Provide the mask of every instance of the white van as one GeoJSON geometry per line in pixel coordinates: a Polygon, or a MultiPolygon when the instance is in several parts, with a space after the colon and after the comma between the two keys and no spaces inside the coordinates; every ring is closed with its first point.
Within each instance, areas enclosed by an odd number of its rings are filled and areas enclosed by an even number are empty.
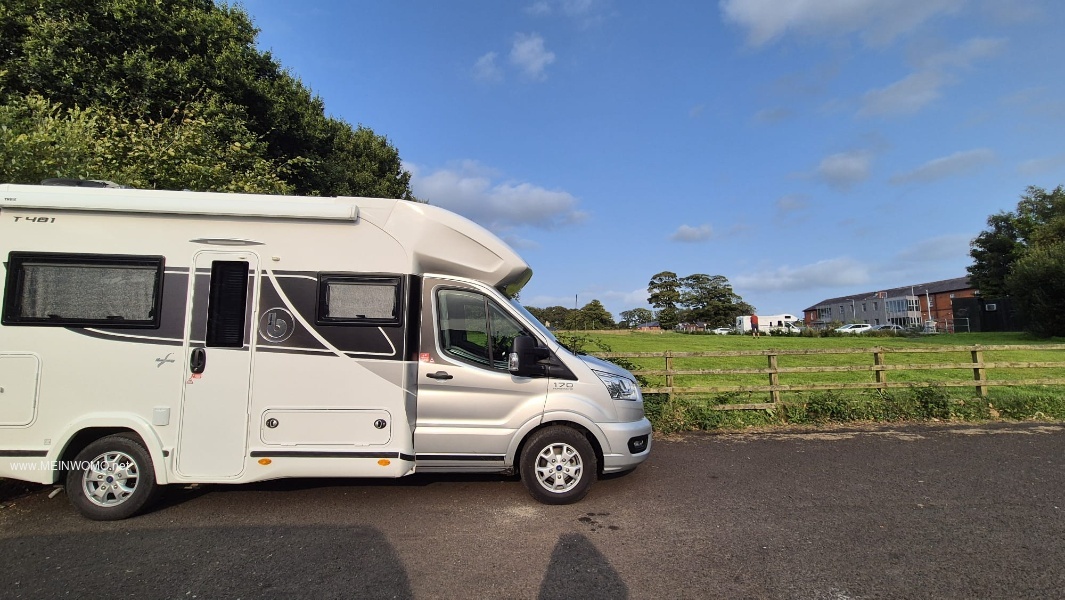
{"type": "MultiPolygon", "coordinates": [[[[775,315],[758,315],[759,329],[761,334],[770,334],[775,333],[782,334],[799,333],[801,329],[798,324],[798,320],[794,315],[788,314],[777,314],[775,315]]],[[[736,316],[736,318],[734,330],[742,334],[751,333],[753,329],[750,315],[736,316]]]]}
{"type": "Polygon", "coordinates": [[[516,302],[510,300],[532,275],[528,265],[501,240],[476,224],[440,208],[407,201],[365,198],[317,198],[0,184],[0,258],[5,266],[0,344],[0,477],[50,484],[63,481],[73,505],[88,518],[107,520],[129,517],[145,507],[162,485],[178,483],[243,483],[287,477],[400,477],[418,471],[519,473],[530,494],[544,503],[563,504],[582,499],[598,474],[631,470],[649,456],[651,429],[634,376],[613,364],[570,352],[516,302]]]}

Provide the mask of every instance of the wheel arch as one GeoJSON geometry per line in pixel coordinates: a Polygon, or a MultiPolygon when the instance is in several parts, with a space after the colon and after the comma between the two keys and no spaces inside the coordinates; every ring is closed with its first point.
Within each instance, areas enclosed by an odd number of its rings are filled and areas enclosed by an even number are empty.
{"type": "MultiPolygon", "coordinates": [[[[67,429],[61,438],[64,442],[56,445],[57,450],[55,455],[49,458],[53,461],[74,461],[79,453],[90,444],[109,435],[126,434],[133,436],[144,446],[152,461],[156,482],[160,485],[165,485],[168,481],[165,462],[168,453],[163,450],[161,442],[152,427],[145,421],[135,418],[120,418],[96,416],[90,416],[67,429]]],[[[60,481],[63,471],[56,469],[52,472],[53,483],[60,481]]]]}
{"type": "Polygon", "coordinates": [[[599,430],[594,424],[575,414],[554,415],[550,420],[546,414],[544,419],[537,425],[524,432],[509,454],[508,459],[516,474],[520,474],[520,456],[529,439],[537,432],[551,426],[562,426],[571,428],[582,434],[589,442],[596,456],[596,476],[602,475],[603,470],[604,454],[602,442],[594,432],[599,430]]]}

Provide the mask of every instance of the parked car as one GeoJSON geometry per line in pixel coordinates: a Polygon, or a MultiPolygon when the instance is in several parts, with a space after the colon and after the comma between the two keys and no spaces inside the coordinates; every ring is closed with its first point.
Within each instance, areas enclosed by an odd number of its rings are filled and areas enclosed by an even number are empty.
{"type": "Polygon", "coordinates": [[[850,334],[863,333],[872,330],[873,325],[861,323],[851,323],[835,329],[836,332],[850,334]]]}
{"type": "Polygon", "coordinates": [[[718,327],[710,331],[715,334],[720,335],[727,335],[733,332],[732,328],[728,327],[718,327]]]}
{"type": "Polygon", "coordinates": [[[895,324],[881,324],[873,327],[872,331],[889,331],[897,333],[903,332],[907,329],[899,325],[895,324]]]}

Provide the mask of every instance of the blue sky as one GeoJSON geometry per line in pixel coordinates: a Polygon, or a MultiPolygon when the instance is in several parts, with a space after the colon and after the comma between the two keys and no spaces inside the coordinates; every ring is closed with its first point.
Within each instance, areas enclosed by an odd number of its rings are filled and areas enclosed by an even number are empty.
{"type": "Polygon", "coordinates": [[[646,305],[646,283],[658,272],[722,274],[761,314],[794,313],[829,297],[964,276],[970,242],[994,212],[1012,210],[1028,185],[1052,188],[1065,181],[1065,5],[1057,0],[755,0],[632,2],[606,0],[446,1],[323,1],[245,0],[243,5],[260,29],[259,44],[324,100],[327,113],[389,137],[412,174],[415,195],[476,220],[509,241],[533,267],[534,277],[521,296],[526,306],[581,305],[597,297],[612,313],[646,305]]]}

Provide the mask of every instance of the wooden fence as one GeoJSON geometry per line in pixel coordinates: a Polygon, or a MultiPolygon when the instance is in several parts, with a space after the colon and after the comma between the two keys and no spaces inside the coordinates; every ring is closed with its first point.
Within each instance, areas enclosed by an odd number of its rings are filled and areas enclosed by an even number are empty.
{"type": "Polygon", "coordinates": [[[641,388],[644,394],[668,394],[672,401],[674,394],[753,393],[768,393],[768,403],[724,404],[712,407],[719,410],[764,410],[780,406],[782,392],[857,389],[879,389],[931,386],[958,387],[974,387],[977,395],[986,397],[990,386],[1065,385],[1065,378],[1057,377],[989,379],[988,372],[995,369],[1065,369],[1065,362],[985,361],[986,352],[1005,353],[1016,351],[1065,351],[1065,344],[1032,345],[941,346],[937,347],[777,350],[637,353],[631,352],[593,353],[600,358],[650,359],[663,358],[665,369],[637,369],[632,371],[635,375],[665,377],[665,386],[646,386],[641,388]],[[759,357],[766,357],[766,368],[698,369],[677,369],[674,364],[675,359],[759,357]],[[871,363],[862,365],[827,365],[782,367],[778,365],[779,357],[837,355],[862,355],[870,355],[871,363]],[[680,387],[674,385],[675,376],[710,376],[763,375],[767,377],[767,384],[749,385],[717,385],[680,387]],[[838,373],[843,372],[869,372],[871,381],[859,382],[781,383],[781,378],[794,374],[838,373]],[[889,373],[896,371],[972,370],[972,380],[950,379],[935,381],[889,380],[889,373]],[[902,363],[888,359],[905,354],[968,353],[970,360],[963,362],[939,363],[902,363]]]}

